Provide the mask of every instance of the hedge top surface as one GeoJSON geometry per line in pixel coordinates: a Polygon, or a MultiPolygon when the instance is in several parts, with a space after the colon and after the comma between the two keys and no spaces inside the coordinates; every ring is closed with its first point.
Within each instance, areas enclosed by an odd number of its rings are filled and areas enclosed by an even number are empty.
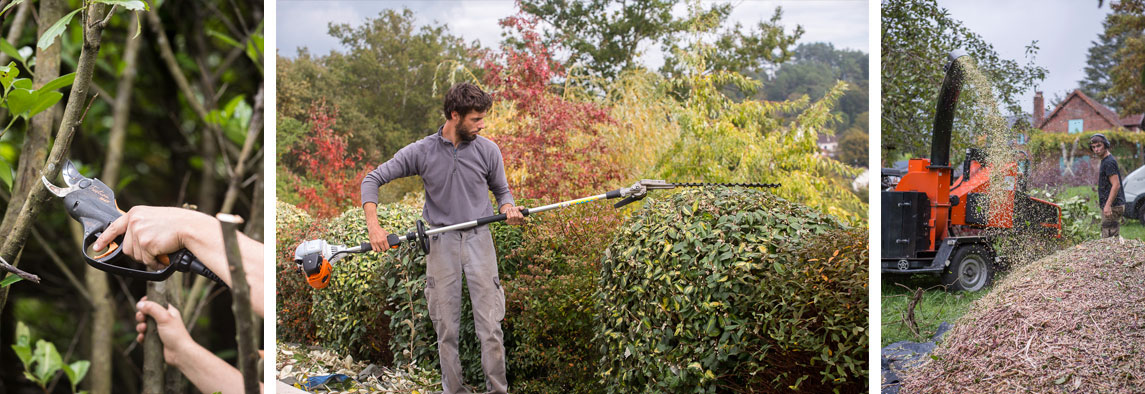
{"type": "Polygon", "coordinates": [[[1145,257],[1145,242],[1105,238],[1080,244],[1037,261],[1020,266],[999,282],[993,291],[976,302],[947,335],[930,362],[914,370],[904,381],[903,392],[1074,392],[1139,393],[1145,390],[1145,364],[1140,361],[1145,354],[1145,257]]]}

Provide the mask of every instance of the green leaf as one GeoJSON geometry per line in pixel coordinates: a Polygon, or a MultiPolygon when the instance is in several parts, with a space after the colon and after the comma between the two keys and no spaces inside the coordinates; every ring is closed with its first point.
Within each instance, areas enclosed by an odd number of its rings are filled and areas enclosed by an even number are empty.
{"type": "Polygon", "coordinates": [[[69,13],[60,19],[47,29],[39,39],[37,47],[41,49],[45,49],[54,43],[55,39],[59,36],[66,30],[67,26],[74,15],[84,8],[79,8],[69,13]]]}
{"type": "Polygon", "coordinates": [[[128,10],[133,11],[149,11],[150,9],[149,5],[143,1],[137,0],[95,0],[92,2],[106,4],[115,6],[119,6],[123,7],[128,10]]]}
{"type": "Polygon", "coordinates": [[[33,87],[33,80],[26,78],[21,78],[13,81],[11,85],[15,88],[18,88],[30,90],[34,90],[33,87]]]}
{"type": "Polygon", "coordinates": [[[19,71],[14,61],[5,66],[0,66],[0,85],[2,85],[5,92],[9,89],[15,78],[19,75],[19,71]]]}
{"type": "Polygon", "coordinates": [[[58,89],[69,86],[74,82],[75,76],[74,72],[56,78],[46,84],[38,89],[37,90],[38,92],[59,90],[58,89]]]}
{"type": "Polygon", "coordinates": [[[85,360],[81,360],[73,363],[66,367],[65,370],[71,384],[74,393],[75,392],[75,388],[78,383],[83,380],[90,368],[90,361],[85,360]]]}
{"type": "MultiPolygon", "coordinates": [[[[6,287],[23,279],[22,277],[15,275],[9,275],[0,281],[0,288],[6,287]]],[[[10,190],[12,181],[11,178],[11,170],[10,168],[7,170],[8,176],[5,180],[10,190]]],[[[0,178],[2,178],[4,170],[0,169],[0,178]]]]}
{"type": "MultiPolygon", "coordinates": [[[[13,171],[10,164],[7,160],[0,156],[0,178],[10,191],[13,186],[13,171]]],[[[3,282],[0,282],[0,288],[16,282],[12,278],[20,278],[15,275],[10,275],[9,277],[5,278],[3,282]]]]}
{"type": "Polygon", "coordinates": [[[24,116],[24,113],[33,107],[35,103],[35,95],[33,91],[27,89],[15,88],[9,92],[7,97],[8,109],[13,116],[24,116]]]}
{"type": "Polygon", "coordinates": [[[234,47],[240,47],[243,45],[238,42],[224,33],[218,31],[210,28],[208,28],[206,32],[208,36],[218,39],[228,45],[234,47]]]}
{"type": "Polygon", "coordinates": [[[0,39],[0,51],[8,55],[23,64],[27,61],[20,55],[19,51],[4,39],[0,39]]]}
{"type": "Polygon", "coordinates": [[[39,382],[46,383],[64,366],[60,355],[56,349],[54,344],[42,339],[37,341],[35,352],[33,357],[36,364],[33,374],[37,377],[39,382]]]}
{"type": "Polygon", "coordinates": [[[0,10],[0,14],[2,14],[6,12],[10,9],[17,5],[21,4],[25,0],[14,0],[14,1],[10,3],[2,10],[0,10]]]}
{"type": "Polygon", "coordinates": [[[29,113],[29,117],[33,116],[51,107],[61,100],[63,93],[52,91],[46,92],[37,92],[34,98],[34,104],[29,113]]]}
{"type": "MultiPolygon", "coordinates": [[[[12,345],[12,347],[24,365],[26,370],[30,366],[32,354],[31,355],[30,338],[30,331],[26,324],[21,321],[18,321],[16,331],[16,344],[12,345]]],[[[9,278],[14,277],[19,278],[17,275],[10,275],[9,278]]]]}

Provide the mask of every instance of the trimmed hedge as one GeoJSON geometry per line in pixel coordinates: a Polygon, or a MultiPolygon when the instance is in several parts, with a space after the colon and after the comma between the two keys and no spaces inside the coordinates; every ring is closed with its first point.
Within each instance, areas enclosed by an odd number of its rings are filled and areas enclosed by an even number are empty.
{"type": "Polygon", "coordinates": [[[621,229],[604,255],[597,294],[599,317],[595,339],[602,355],[601,375],[608,392],[710,392],[771,390],[866,391],[867,348],[866,231],[845,229],[834,219],[762,191],[747,189],[689,189],[662,199],[646,199],[643,207],[621,229]]]}

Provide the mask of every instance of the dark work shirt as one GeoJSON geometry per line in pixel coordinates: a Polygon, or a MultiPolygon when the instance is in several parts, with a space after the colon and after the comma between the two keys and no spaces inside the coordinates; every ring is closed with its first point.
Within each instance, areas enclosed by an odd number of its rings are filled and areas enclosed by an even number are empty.
{"type": "MultiPolygon", "coordinates": [[[[1103,209],[1108,198],[1112,187],[1109,177],[1117,174],[1119,182],[1124,181],[1124,177],[1121,173],[1117,162],[1111,154],[1102,159],[1100,166],[1098,183],[1099,209],[1103,209]]],[[[1124,190],[1119,183],[1118,193],[1113,202],[1111,207],[1121,206],[1125,204],[1124,190]]]]}
{"type": "Polygon", "coordinates": [[[362,203],[378,202],[378,187],[398,178],[415,175],[421,175],[425,192],[425,203],[422,216],[431,227],[440,227],[473,220],[494,214],[488,192],[492,192],[500,206],[514,201],[506,180],[501,152],[495,143],[481,136],[470,142],[462,142],[455,148],[454,144],[443,136],[440,127],[438,132],[404,147],[390,159],[367,174],[361,184],[362,203]]]}

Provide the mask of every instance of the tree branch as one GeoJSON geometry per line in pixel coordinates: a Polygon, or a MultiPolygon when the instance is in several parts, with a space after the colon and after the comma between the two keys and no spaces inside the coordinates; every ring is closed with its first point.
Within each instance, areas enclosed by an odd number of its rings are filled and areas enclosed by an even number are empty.
{"type": "MultiPolygon", "coordinates": [[[[9,272],[27,280],[31,281],[35,283],[39,283],[41,279],[37,276],[26,272],[21,270],[14,266],[9,264],[0,256],[0,269],[9,272]]],[[[3,288],[7,290],[7,287],[3,288]]]]}
{"type": "MultiPolygon", "coordinates": [[[[85,28],[82,47],[77,66],[76,74],[62,120],[42,176],[53,180],[57,177],[68,154],[71,143],[81,123],[81,109],[87,96],[98,55],[103,28],[99,26],[85,28]]],[[[12,230],[0,249],[0,258],[12,258],[22,249],[28,238],[30,229],[46,200],[46,189],[42,183],[34,183],[29,196],[23,206],[12,230]]],[[[96,3],[89,6],[89,12],[96,16],[102,15],[103,5],[96,3]]],[[[0,311],[6,303],[9,286],[0,290],[0,311]]]]}

